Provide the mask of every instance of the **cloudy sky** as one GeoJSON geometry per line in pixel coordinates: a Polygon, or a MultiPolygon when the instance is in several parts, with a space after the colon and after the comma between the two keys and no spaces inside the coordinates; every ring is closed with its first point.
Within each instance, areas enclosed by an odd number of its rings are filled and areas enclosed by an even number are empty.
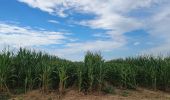
{"type": "Polygon", "coordinates": [[[170,0],[0,0],[0,50],[7,46],[10,46],[10,48],[17,48],[21,47],[30,48],[37,50],[41,50],[49,53],[54,54],[60,57],[65,58],[72,60],[82,60],[84,55],[86,51],[100,51],[105,59],[119,58],[120,57],[135,56],[141,54],[167,54],[170,50],[170,0]]]}

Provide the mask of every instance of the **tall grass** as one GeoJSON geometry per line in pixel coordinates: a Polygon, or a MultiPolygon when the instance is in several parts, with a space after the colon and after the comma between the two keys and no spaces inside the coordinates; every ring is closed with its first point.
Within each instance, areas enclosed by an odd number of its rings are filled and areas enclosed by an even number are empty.
{"type": "Polygon", "coordinates": [[[3,50],[0,54],[0,92],[7,92],[12,91],[19,88],[23,89],[26,92],[35,89],[40,89],[44,92],[48,92],[50,90],[57,90],[62,94],[66,88],[73,87],[77,87],[79,91],[89,92],[96,91],[101,91],[105,88],[107,88],[105,84],[108,84],[116,87],[125,89],[130,88],[134,89],[140,86],[153,89],[154,90],[160,89],[166,91],[170,90],[170,57],[160,57],[146,56],[132,57],[124,59],[116,59],[108,61],[104,60],[100,52],[87,52],[85,56],[84,61],[80,62],[72,62],[68,60],[58,58],[58,57],[46,54],[46,53],[20,48],[17,52],[14,53],[7,50],[3,50]]]}

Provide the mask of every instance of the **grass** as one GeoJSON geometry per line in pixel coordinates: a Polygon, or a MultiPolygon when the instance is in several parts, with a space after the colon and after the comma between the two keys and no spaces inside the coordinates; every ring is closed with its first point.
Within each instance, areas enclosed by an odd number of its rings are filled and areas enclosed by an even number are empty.
{"type": "Polygon", "coordinates": [[[27,92],[33,89],[37,89],[41,88],[43,92],[47,92],[50,90],[57,90],[62,94],[65,90],[65,89],[69,87],[76,86],[79,91],[88,92],[97,91],[101,91],[105,90],[107,92],[112,92],[112,88],[106,88],[103,84],[109,83],[112,87],[116,87],[126,89],[135,89],[140,86],[150,88],[154,90],[158,90],[157,89],[165,91],[169,90],[170,86],[170,57],[159,57],[147,56],[131,57],[124,59],[118,59],[107,61],[104,60],[100,52],[87,52],[83,62],[74,62],[56,57],[42,52],[37,52],[21,48],[17,52],[13,53],[12,51],[7,50],[3,50],[0,54],[0,93],[5,92],[12,92],[9,90],[14,90],[18,88],[27,92]]]}

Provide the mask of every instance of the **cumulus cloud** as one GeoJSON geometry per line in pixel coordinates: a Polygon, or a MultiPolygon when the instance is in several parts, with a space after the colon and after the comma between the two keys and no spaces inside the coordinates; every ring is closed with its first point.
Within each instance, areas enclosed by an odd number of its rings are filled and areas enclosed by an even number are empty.
{"type": "Polygon", "coordinates": [[[77,11],[90,12],[95,12],[98,14],[104,13],[102,12],[109,13],[111,11],[126,12],[130,11],[134,9],[145,7],[149,7],[153,4],[154,4],[166,1],[167,0],[137,0],[139,1],[133,0],[104,0],[106,1],[98,0],[93,0],[93,2],[90,0],[17,0],[24,3],[25,3],[34,8],[38,8],[43,11],[47,12],[51,14],[57,14],[62,16],[66,16],[68,14],[64,13],[64,11],[69,9],[72,8],[77,11]]]}
{"type": "MultiPolygon", "coordinates": [[[[71,16],[68,14],[76,12],[86,14],[91,14],[95,16],[93,17],[95,18],[86,20],[82,19],[76,23],[80,25],[86,26],[93,29],[101,29],[106,30],[104,34],[104,37],[109,37],[109,40],[102,40],[102,36],[99,37],[98,40],[93,40],[95,41],[88,40],[84,42],[80,43],[68,43],[63,51],[68,51],[72,52],[77,51],[78,52],[84,51],[88,49],[93,50],[111,50],[115,48],[118,48],[125,45],[128,42],[125,35],[126,33],[134,30],[143,29],[147,31],[153,38],[154,39],[160,39],[161,43],[156,43],[158,44],[157,46],[150,49],[150,51],[169,51],[168,46],[170,42],[169,40],[170,36],[170,32],[169,28],[170,24],[170,12],[169,8],[170,4],[169,0],[92,0],[39,0],[18,0],[21,2],[28,4],[30,7],[37,8],[50,14],[55,15],[62,17],[67,17],[71,16]],[[134,12],[132,11],[136,11],[139,12],[143,10],[152,10],[153,12],[152,14],[147,17],[143,19],[139,19],[138,17],[130,16],[129,14],[134,12]]],[[[139,43],[134,43],[135,46],[139,43]]]]}
{"type": "Polygon", "coordinates": [[[170,52],[170,45],[169,47],[170,41],[170,27],[169,29],[170,23],[170,2],[168,3],[166,3],[163,7],[162,5],[159,9],[158,8],[156,12],[147,19],[144,22],[146,26],[145,26],[147,30],[147,32],[151,35],[152,39],[152,40],[149,41],[156,40],[159,42],[154,42],[155,45],[156,43],[156,46],[150,48],[143,51],[141,52],[143,53],[150,54],[159,55],[160,53],[164,55],[165,53],[165,55],[170,52]]]}

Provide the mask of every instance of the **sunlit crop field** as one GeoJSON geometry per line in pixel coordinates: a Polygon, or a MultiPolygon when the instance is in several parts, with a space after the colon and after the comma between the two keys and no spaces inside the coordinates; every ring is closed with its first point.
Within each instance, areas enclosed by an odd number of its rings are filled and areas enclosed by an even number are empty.
{"type": "Polygon", "coordinates": [[[68,88],[75,86],[79,92],[85,92],[90,93],[94,91],[101,91],[110,92],[113,86],[114,87],[125,89],[135,89],[138,87],[143,87],[151,89],[156,90],[168,91],[170,86],[170,57],[163,58],[161,57],[143,56],[135,57],[131,57],[124,59],[116,59],[108,61],[105,61],[102,57],[100,53],[87,52],[84,58],[84,61],[80,62],[74,62],[58,58],[59,57],[49,55],[45,53],[33,51],[21,48],[16,54],[11,51],[3,50],[0,54],[0,92],[6,92],[11,93],[18,89],[25,93],[32,90],[37,89],[41,89],[42,92],[47,92],[51,90],[55,90],[62,94],[68,88]]]}

